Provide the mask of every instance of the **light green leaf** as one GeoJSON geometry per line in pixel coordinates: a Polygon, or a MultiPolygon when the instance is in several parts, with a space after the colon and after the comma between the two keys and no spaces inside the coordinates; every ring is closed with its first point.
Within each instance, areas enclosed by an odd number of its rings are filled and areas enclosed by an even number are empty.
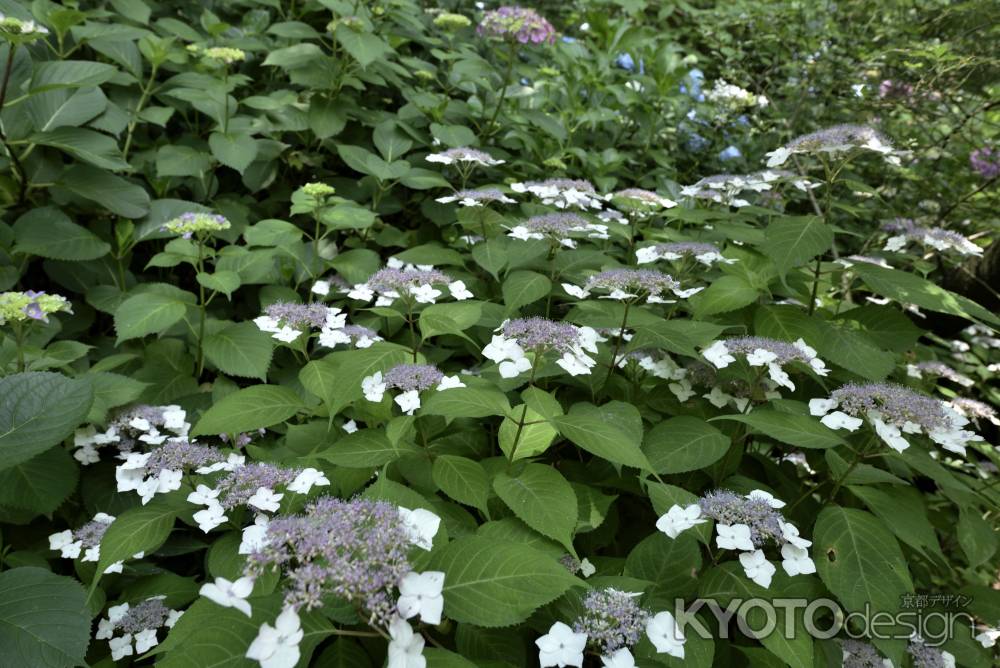
{"type": "Polygon", "coordinates": [[[482,306],[478,303],[465,301],[452,303],[435,304],[427,307],[420,313],[419,324],[423,340],[442,334],[451,334],[464,338],[468,338],[465,331],[477,323],[481,316],[482,306]]]}
{"type": "Polygon", "coordinates": [[[526,413],[524,405],[519,405],[514,407],[502,422],[498,432],[499,445],[503,453],[513,461],[533,457],[545,452],[558,434],[557,429],[543,415],[528,407],[526,413]],[[523,418],[524,425],[519,426],[523,418]]]}
{"type": "Polygon", "coordinates": [[[160,547],[167,539],[172,529],[178,510],[167,501],[155,499],[148,504],[127,510],[114,520],[103,535],[100,546],[100,557],[92,587],[96,585],[100,575],[113,563],[130,559],[139,552],[150,554],[160,547]]]}
{"type": "Polygon", "coordinates": [[[544,275],[530,271],[517,271],[511,273],[505,280],[502,287],[504,302],[507,308],[507,313],[515,312],[523,306],[544,298],[549,294],[552,286],[551,281],[544,275]]]}
{"type": "Polygon", "coordinates": [[[125,179],[88,165],[79,164],[66,169],[58,179],[56,184],[81,197],[97,203],[102,207],[120,216],[131,219],[141,218],[149,212],[150,200],[149,196],[143,188],[125,179]]]}
{"type": "Polygon", "coordinates": [[[834,234],[831,228],[824,223],[822,219],[815,216],[777,218],[769,224],[765,232],[765,241],[759,245],[762,251],[774,260],[782,278],[791,268],[801,266],[809,260],[829,249],[834,239],[834,234]]]}
{"type": "Polygon", "coordinates": [[[55,511],[75,489],[79,475],[77,464],[63,447],[54,447],[26,461],[0,472],[0,505],[47,515],[55,511]]]}
{"type": "Polygon", "coordinates": [[[524,621],[539,607],[556,599],[571,587],[580,583],[556,560],[528,547],[474,536],[469,536],[452,541],[432,557],[431,567],[446,573],[443,594],[445,605],[444,615],[452,620],[488,627],[510,626],[524,621]]]}
{"type": "Polygon", "coordinates": [[[373,34],[357,30],[340,22],[334,33],[337,41],[362,67],[367,67],[392,51],[390,46],[380,38],[373,34]]]}
{"type": "Polygon", "coordinates": [[[939,285],[914,274],[893,269],[889,269],[866,263],[857,263],[852,268],[875,293],[891,298],[903,304],[913,304],[929,310],[982,320],[996,327],[1000,327],[1000,318],[969,299],[949,291],[939,285]]]}
{"type": "Polygon", "coordinates": [[[959,543],[968,560],[970,567],[980,566],[989,560],[997,550],[998,539],[994,526],[983,518],[981,512],[975,509],[963,508],[961,512],[957,529],[959,543]]]}
{"type": "Polygon", "coordinates": [[[93,391],[89,382],[81,379],[71,379],[60,374],[47,372],[29,372],[10,375],[0,379],[0,471],[24,462],[49,449],[63,440],[85,419],[93,400],[93,391]]]}
{"type": "Polygon", "coordinates": [[[612,402],[601,407],[588,404],[575,404],[567,415],[554,417],[551,421],[563,436],[590,453],[616,464],[638,468],[647,471],[653,471],[652,466],[640,448],[642,434],[641,419],[638,424],[638,433],[634,430],[635,420],[639,419],[638,412],[633,406],[619,402],[612,402]]]}
{"type": "Polygon", "coordinates": [[[842,438],[824,425],[817,419],[809,416],[780,412],[774,410],[759,408],[747,414],[735,414],[716,417],[711,420],[731,420],[741,422],[770,437],[787,444],[807,448],[826,448],[835,447],[844,443],[842,438]]]}
{"type": "Polygon", "coordinates": [[[206,358],[220,370],[231,376],[265,379],[270,365],[274,347],[272,338],[266,333],[259,330],[253,323],[244,322],[230,325],[220,331],[205,337],[204,350],[206,358]]]}
{"type": "Polygon", "coordinates": [[[688,301],[698,318],[736,310],[754,302],[759,296],[758,290],[745,279],[735,275],[727,275],[717,279],[711,283],[709,287],[691,297],[688,301]]]}
{"type": "Polygon", "coordinates": [[[188,303],[175,294],[163,294],[152,292],[144,292],[128,298],[116,309],[114,319],[118,343],[131,339],[138,338],[151,334],[160,334],[183,318],[187,310],[188,303]]]}
{"type": "Polygon", "coordinates": [[[257,141],[248,134],[231,132],[227,134],[219,132],[213,132],[209,137],[209,146],[213,155],[220,163],[237,171],[242,174],[257,156],[259,148],[257,141]]]}
{"type": "Polygon", "coordinates": [[[30,137],[30,141],[37,144],[57,148],[83,161],[100,168],[111,170],[126,170],[131,167],[123,158],[116,141],[112,137],[89,129],[74,127],[60,127],[49,131],[36,133],[30,137]]]}
{"type": "Polygon", "coordinates": [[[94,86],[107,82],[118,72],[117,68],[111,65],[87,60],[50,60],[40,63],[36,68],[29,87],[29,93],[35,94],[45,91],[60,88],[94,86]]]}
{"type": "Polygon", "coordinates": [[[708,424],[702,419],[691,416],[678,416],[665,420],[657,425],[646,435],[643,450],[655,471],[661,474],[671,474],[692,471],[707,467],[722,458],[730,448],[730,439],[717,429],[708,424]]]}
{"type": "Polygon", "coordinates": [[[13,227],[16,243],[15,252],[29,254],[52,259],[79,261],[98,259],[110,252],[110,245],[95,235],[88,229],[74,223],[60,209],[49,206],[34,209],[18,218],[13,227]]]}
{"type": "Polygon", "coordinates": [[[438,415],[449,418],[458,418],[463,417],[476,418],[497,415],[506,415],[510,410],[510,405],[505,395],[497,390],[479,387],[465,387],[448,389],[427,394],[420,410],[421,414],[432,415],[438,415]]]}
{"type": "Polygon", "coordinates": [[[2,661],[5,666],[30,668],[69,668],[85,664],[85,656],[90,638],[91,614],[87,606],[85,590],[74,578],[56,575],[42,568],[22,567],[0,572],[0,645],[3,649],[2,661]]]}
{"type": "Polygon", "coordinates": [[[331,415],[336,414],[347,405],[363,396],[361,383],[364,378],[378,371],[384,372],[398,364],[411,361],[410,352],[401,346],[388,343],[378,343],[367,349],[336,352],[329,355],[322,360],[310,362],[301,371],[299,376],[305,388],[321,399],[331,415]]]}
{"type": "Polygon", "coordinates": [[[228,271],[225,270],[212,273],[205,272],[201,272],[196,275],[196,279],[199,284],[210,290],[223,293],[229,298],[240,287],[241,281],[238,273],[234,271],[228,271]]]}
{"type": "Polygon", "coordinates": [[[411,443],[404,441],[392,443],[380,429],[363,429],[344,437],[320,452],[318,456],[339,466],[350,468],[371,468],[383,465],[396,460],[405,455],[420,454],[421,450],[411,443]]]}
{"type": "Polygon", "coordinates": [[[536,531],[559,542],[571,553],[575,553],[572,538],[577,522],[577,499],[572,487],[559,472],[548,465],[529,463],[515,476],[501,471],[494,479],[493,487],[497,494],[519,519],[536,531]]]}
{"type": "Polygon", "coordinates": [[[463,457],[451,455],[442,455],[435,458],[432,470],[433,481],[445,494],[461,503],[470,505],[486,513],[490,487],[489,479],[483,466],[477,461],[463,457]]]}
{"type": "Polygon", "coordinates": [[[267,427],[283,421],[295,415],[303,406],[299,396],[288,387],[272,385],[256,385],[236,391],[216,403],[204,413],[191,432],[192,436],[202,435],[245,432],[267,427]]]}

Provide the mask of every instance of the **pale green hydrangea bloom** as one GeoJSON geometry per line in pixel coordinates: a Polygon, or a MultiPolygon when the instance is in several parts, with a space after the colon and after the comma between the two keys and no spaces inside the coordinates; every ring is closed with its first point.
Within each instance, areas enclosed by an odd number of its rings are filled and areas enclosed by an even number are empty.
{"type": "Polygon", "coordinates": [[[9,322],[20,322],[31,319],[44,322],[48,322],[48,315],[59,312],[72,312],[71,305],[65,297],[58,295],[52,295],[41,292],[29,291],[23,292],[12,291],[0,293],[0,326],[9,322]]]}

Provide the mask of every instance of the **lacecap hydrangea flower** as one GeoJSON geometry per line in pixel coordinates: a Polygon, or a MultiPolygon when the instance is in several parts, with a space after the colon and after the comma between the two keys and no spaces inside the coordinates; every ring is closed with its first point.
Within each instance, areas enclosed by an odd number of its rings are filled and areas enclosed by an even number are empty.
{"type": "Polygon", "coordinates": [[[122,409],[108,422],[107,429],[100,433],[93,424],[76,430],[74,436],[74,458],[82,464],[87,465],[95,463],[100,460],[98,449],[106,445],[115,445],[120,455],[126,455],[141,444],[152,445],[160,445],[173,438],[186,439],[191,425],[186,419],[186,413],[179,405],[153,406],[141,404],[122,409]]]}
{"type": "Polygon", "coordinates": [[[530,44],[554,43],[556,32],[551,24],[534,10],[517,6],[502,6],[497,9],[485,12],[476,32],[481,36],[517,42],[523,44],[530,44]]]}
{"type": "Polygon", "coordinates": [[[648,215],[663,209],[667,209],[675,207],[677,203],[652,191],[638,188],[629,188],[608,194],[605,199],[620,208],[638,215],[648,215]]]}
{"type": "Polygon", "coordinates": [[[506,163],[501,159],[495,159],[487,152],[467,147],[457,147],[442,152],[430,154],[425,158],[429,162],[450,165],[457,163],[466,163],[478,166],[496,166],[506,163]]]}
{"type": "Polygon", "coordinates": [[[887,163],[897,165],[901,163],[900,156],[886,136],[874,128],[866,125],[845,124],[831,127],[798,137],[784,146],[766,154],[768,156],[767,167],[771,168],[783,165],[794,154],[824,154],[833,156],[858,150],[871,151],[882,155],[887,163]]]}
{"type": "Polygon", "coordinates": [[[447,376],[433,365],[419,364],[402,364],[391,368],[384,374],[380,371],[362,379],[362,389],[366,399],[373,402],[380,402],[387,390],[394,389],[403,391],[394,397],[395,403],[409,416],[421,407],[420,392],[434,388],[438,391],[455,388],[466,387],[458,375],[447,376]]]}
{"type": "Polygon", "coordinates": [[[570,208],[591,209],[601,209],[603,205],[603,200],[589,181],[560,178],[555,178],[542,181],[535,181],[519,182],[511,184],[511,190],[517,193],[530,193],[539,198],[544,204],[554,206],[560,209],[570,208]]]}
{"type": "Polygon", "coordinates": [[[893,668],[892,662],[880,655],[872,644],[854,639],[840,640],[843,668],[893,668]]]}
{"type": "Polygon", "coordinates": [[[158,644],[157,631],[162,628],[169,629],[173,627],[184,612],[168,608],[164,603],[165,596],[153,596],[132,606],[128,602],[109,607],[107,617],[99,621],[95,639],[108,640],[112,661],[118,661],[127,656],[144,654],[158,644]]]}
{"type": "Polygon", "coordinates": [[[766,367],[770,377],[774,382],[791,390],[796,389],[794,384],[783,367],[788,364],[799,363],[804,365],[820,376],[826,376],[829,372],[824,363],[817,355],[816,350],[809,346],[800,338],[793,343],[762,337],[739,337],[714,342],[702,351],[702,355],[717,368],[724,368],[735,362],[738,356],[743,357],[751,367],[766,367]]]}
{"type": "Polygon", "coordinates": [[[777,568],[767,560],[763,549],[769,545],[779,546],[782,559],[782,567],[789,576],[815,573],[815,566],[807,550],[812,541],[800,538],[798,528],[786,521],[778,510],[786,504],[764,490],[755,490],[744,496],[728,490],[715,490],[705,495],[696,503],[684,507],[675,504],[657,520],[656,528],[673,539],[686,530],[712,519],[715,523],[717,548],[741,551],[739,559],[747,578],[767,589],[777,568]]]}
{"type": "MultiPolygon", "coordinates": [[[[106,513],[97,513],[93,519],[74,530],[66,530],[52,534],[48,537],[50,550],[59,551],[62,558],[74,560],[78,558],[85,562],[98,562],[100,558],[100,545],[105,533],[116,518],[106,513]]],[[[121,573],[123,569],[123,561],[116,561],[105,568],[104,573],[121,573]]],[[[138,552],[131,557],[138,559],[144,556],[144,552],[138,552]]]]}
{"type": "Polygon", "coordinates": [[[922,379],[926,376],[932,378],[941,378],[955,383],[964,387],[971,387],[976,383],[973,379],[960,373],[944,363],[934,360],[917,362],[913,364],[907,364],[907,375],[913,378],[922,379]]]}
{"type": "Polygon", "coordinates": [[[882,224],[882,229],[892,234],[887,240],[883,248],[884,251],[898,252],[906,248],[909,243],[917,243],[928,246],[940,251],[951,251],[963,256],[979,256],[983,255],[983,249],[961,234],[948,230],[918,225],[915,221],[908,219],[898,219],[882,224]]]}
{"type": "Polygon", "coordinates": [[[967,443],[982,440],[980,436],[963,428],[970,421],[946,403],[899,385],[884,383],[852,384],[837,389],[827,399],[815,398],[809,402],[810,414],[821,417],[821,422],[831,429],[845,429],[854,432],[866,422],[872,426],[879,437],[892,449],[901,452],[911,445],[903,434],[924,434],[950,452],[965,455],[967,443]]]}
{"type": "Polygon", "coordinates": [[[739,111],[751,107],[765,108],[770,103],[765,95],[757,95],[723,79],[715,80],[712,88],[705,93],[706,100],[724,108],[729,112],[739,111]]]}
{"type": "Polygon", "coordinates": [[[473,189],[459,190],[449,195],[440,197],[435,200],[440,203],[449,203],[456,202],[465,207],[479,207],[493,203],[500,203],[509,204],[517,202],[505,194],[499,188],[482,188],[480,189],[473,189]]]}
{"type": "Polygon", "coordinates": [[[162,230],[174,234],[179,234],[182,238],[189,239],[196,235],[229,229],[232,225],[223,215],[197,212],[189,212],[180,215],[162,225],[162,230]]]}
{"type": "Polygon", "coordinates": [[[699,263],[707,266],[711,266],[716,263],[732,264],[738,260],[724,257],[716,245],[704,242],[685,242],[675,242],[661,243],[637,249],[636,254],[637,264],[648,264],[661,259],[676,261],[688,258],[692,258],[699,263]]]}
{"type": "Polygon", "coordinates": [[[49,34],[49,30],[45,27],[32,20],[24,20],[8,16],[0,13],[0,37],[12,43],[17,44],[27,43],[43,37],[49,34]]]}
{"type": "Polygon", "coordinates": [[[647,303],[673,303],[665,295],[672,294],[682,298],[688,298],[705,288],[699,287],[682,290],[679,283],[669,275],[650,269],[633,269],[624,268],[603,271],[590,276],[583,288],[567,283],[562,284],[563,289],[570,295],[579,299],[587,299],[593,291],[608,292],[602,298],[623,301],[635,300],[644,298],[647,303]]]}
{"type": "Polygon", "coordinates": [[[984,179],[991,179],[1000,176],[1000,150],[990,147],[983,147],[973,151],[969,157],[971,168],[976,172],[984,179]]]}
{"type": "Polygon", "coordinates": [[[355,285],[344,292],[352,299],[368,302],[377,297],[375,306],[389,306],[398,299],[428,304],[433,303],[444,293],[433,286],[438,285],[445,285],[453,299],[460,301],[474,297],[462,281],[453,279],[445,273],[426,265],[406,265],[390,260],[388,266],[379,270],[364,283],[355,285]]]}
{"type": "Polygon", "coordinates": [[[576,248],[577,243],[573,236],[584,236],[588,238],[608,239],[607,226],[591,223],[577,214],[566,212],[559,212],[534,216],[515,226],[509,228],[508,236],[512,238],[525,241],[530,240],[549,240],[559,245],[569,248],[576,248]]]}
{"type": "Polygon", "coordinates": [[[738,208],[748,206],[752,203],[741,195],[746,192],[761,193],[770,191],[778,184],[788,184],[803,192],[819,185],[791,172],[780,170],[767,169],[749,174],[717,174],[704,177],[695,183],[681,189],[681,195],[694,199],[711,201],[738,208]]]}
{"type": "Polygon", "coordinates": [[[491,341],[482,351],[483,356],[498,364],[498,370],[502,378],[513,378],[529,371],[540,357],[551,351],[561,356],[555,363],[571,375],[589,375],[596,362],[588,353],[597,355],[597,342],[605,340],[591,327],[582,327],[538,317],[506,320],[496,331],[491,341]],[[526,356],[529,352],[533,354],[534,361],[526,356]]]}
{"type": "Polygon", "coordinates": [[[72,313],[71,303],[63,296],[52,294],[48,294],[43,291],[12,291],[0,293],[0,326],[10,322],[21,322],[29,320],[47,323],[49,315],[61,312],[72,313]]]}
{"type": "Polygon", "coordinates": [[[283,302],[276,302],[265,307],[265,313],[253,321],[260,330],[271,334],[273,338],[286,343],[291,343],[312,329],[321,329],[320,342],[325,346],[324,340],[329,340],[334,331],[341,330],[346,326],[346,314],[336,307],[328,307],[320,303],[302,304],[283,302]]]}

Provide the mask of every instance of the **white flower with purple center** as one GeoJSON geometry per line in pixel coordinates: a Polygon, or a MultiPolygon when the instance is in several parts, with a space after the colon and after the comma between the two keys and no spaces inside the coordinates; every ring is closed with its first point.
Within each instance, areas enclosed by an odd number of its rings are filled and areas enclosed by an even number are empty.
{"type": "MultiPolygon", "coordinates": [[[[100,558],[100,544],[105,533],[116,518],[105,513],[97,513],[92,520],[74,530],[66,530],[52,534],[48,537],[50,550],[58,550],[61,557],[74,560],[79,558],[86,562],[98,562],[100,558]]],[[[107,567],[103,573],[121,573],[123,569],[123,561],[117,561],[107,567]]],[[[133,558],[142,558],[143,552],[134,553],[133,558]]]]}
{"type": "Polygon", "coordinates": [[[677,261],[692,257],[697,262],[706,266],[711,266],[716,263],[732,264],[738,260],[725,258],[717,246],[713,244],[700,242],[673,242],[658,244],[636,249],[637,264],[647,264],[662,259],[673,261],[677,261]]]}
{"type": "Polygon", "coordinates": [[[539,317],[531,317],[505,321],[482,352],[487,359],[497,363],[500,375],[505,378],[514,378],[531,370],[545,354],[552,352],[561,355],[555,363],[571,375],[589,375],[596,362],[589,354],[597,354],[597,342],[604,340],[590,327],[578,327],[569,323],[559,322],[539,317]],[[530,351],[534,356],[534,362],[526,356],[530,351]]]}
{"type": "Polygon", "coordinates": [[[419,364],[400,364],[391,368],[383,375],[380,371],[362,379],[362,390],[366,399],[373,402],[381,402],[385,392],[391,389],[402,390],[394,399],[395,403],[409,416],[421,407],[420,392],[436,388],[439,392],[448,389],[466,387],[458,376],[446,376],[433,365],[419,364]]]}
{"type": "Polygon", "coordinates": [[[260,663],[261,668],[294,668],[298,662],[300,657],[299,645],[304,636],[299,617],[294,607],[286,606],[278,616],[273,627],[264,622],[259,629],[258,634],[249,646],[245,656],[260,663]]]}
{"type": "Polygon", "coordinates": [[[933,378],[943,378],[964,387],[971,387],[975,385],[975,381],[945,364],[935,360],[929,360],[907,365],[907,375],[913,378],[922,379],[926,376],[933,378]]]}
{"type": "Polygon", "coordinates": [[[676,207],[677,203],[670,199],[662,196],[653,191],[636,188],[622,189],[609,194],[604,198],[619,208],[641,217],[648,216],[661,210],[676,207]]]}
{"type": "Polygon", "coordinates": [[[119,411],[109,422],[105,431],[101,433],[92,425],[77,430],[74,436],[74,458],[86,465],[100,461],[99,448],[113,444],[123,453],[129,453],[141,443],[158,445],[170,440],[186,438],[191,425],[186,420],[186,412],[177,405],[157,406],[137,405],[119,411]]]}
{"type": "Polygon", "coordinates": [[[245,614],[248,618],[252,616],[252,609],[247,599],[254,589],[254,579],[250,577],[241,577],[233,582],[221,577],[216,577],[214,582],[204,584],[199,591],[200,595],[223,607],[232,607],[245,614]]]}
{"type": "Polygon", "coordinates": [[[216,464],[226,459],[221,451],[217,448],[202,446],[180,438],[173,438],[145,453],[131,452],[124,457],[124,462],[116,467],[117,490],[121,492],[134,491],[138,493],[144,506],[156,495],[167,493],[180,489],[183,472],[216,464]]]}
{"type": "Polygon", "coordinates": [[[984,402],[972,399],[964,398],[957,398],[949,401],[949,406],[962,416],[972,421],[978,425],[980,420],[985,420],[997,426],[1000,426],[1000,419],[995,408],[984,402]]]}
{"type": "Polygon", "coordinates": [[[535,216],[509,229],[508,236],[512,238],[524,241],[533,240],[548,240],[554,244],[572,249],[577,247],[577,243],[573,236],[584,236],[588,238],[603,239],[608,239],[607,227],[603,225],[590,223],[579,215],[567,212],[559,212],[535,216]]]}
{"type": "Polygon", "coordinates": [[[496,159],[484,151],[467,147],[458,147],[437,153],[430,154],[425,158],[429,162],[447,165],[460,164],[464,163],[473,166],[489,167],[501,165],[506,162],[501,159],[496,159]]]}
{"type": "Polygon", "coordinates": [[[559,178],[540,181],[532,181],[515,183],[511,184],[511,190],[517,193],[530,193],[540,199],[544,204],[554,206],[560,209],[572,208],[589,209],[601,209],[603,205],[603,200],[589,181],[559,178]]]}
{"type": "Polygon", "coordinates": [[[809,402],[810,414],[821,417],[821,422],[831,429],[844,428],[854,432],[866,421],[890,448],[898,452],[904,451],[910,444],[903,434],[925,434],[944,449],[965,456],[967,443],[984,440],[980,435],[962,428],[968,424],[968,419],[953,409],[949,404],[898,385],[886,383],[852,384],[845,385],[833,392],[828,399],[813,399],[809,402]]]}
{"type": "Polygon", "coordinates": [[[319,303],[303,304],[284,302],[269,304],[265,309],[265,314],[255,318],[254,322],[260,330],[271,334],[273,338],[286,343],[292,343],[302,335],[313,329],[319,329],[324,332],[342,329],[346,323],[346,316],[339,308],[329,307],[319,303]]]}
{"type": "Polygon", "coordinates": [[[641,593],[627,592],[608,587],[589,592],[583,599],[583,610],[573,624],[573,632],[586,634],[588,644],[599,654],[610,655],[623,648],[629,649],[635,646],[641,638],[646,624],[652,616],[651,612],[641,607],[637,601],[641,593]]]}
{"type": "Polygon", "coordinates": [[[771,168],[782,165],[792,156],[798,154],[814,154],[835,156],[861,150],[874,152],[882,155],[887,163],[899,166],[901,153],[895,150],[888,139],[879,131],[869,126],[861,125],[845,124],[828,128],[798,137],[787,144],[767,154],[768,158],[767,167],[771,168]]]}
{"type": "Polygon", "coordinates": [[[368,302],[377,297],[375,306],[389,306],[399,299],[417,303],[434,303],[444,293],[434,286],[446,286],[453,298],[463,300],[473,297],[463,282],[454,280],[446,274],[432,268],[416,267],[398,267],[388,266],[374,273],[365,283],[356,285],[345,291],[351,299],[368,302]]]}
{"type": "Polygon", "coordinates": [[[886,241],[883,251],[899,252],[903,250],[911,243],[921,244],[943,252],[954,252],[961,256],[982,256],[983,248],[977,245],[966,237],[956,232],[949,230],[918,225],[914,220],[900,218],[882,225],[882,229],[892,234],[886,241]]]}
{"type": "Polygon", "coordinates": [[[430,571],[419,573],[412,571],[404,575],[398,586],[399,592],[397,607],[400,616],[406,620],[419,615],[421,620],[425,623],[435,625],[440,624],[444,601],[442,591],[445,578],[445,573],[438,571],[430,571]]]}
{"type": "Polygon", "coordinates": [[[160,628],[171,629],[183,613],[166,607],[163,601],[165,596],[154,596],[132,606],[127,603],[109,607],[107,618],[99,620],[97,632],[94,639],[108,640],[113,660],[117,661],[126,656],[132,655],[134,641],[134,654],[142,655],[160,643],[156,633],[160,628]],[[115,633],[122,633],[117,638],[115,633]]]}
{"type": "Polygon", "coordinates": [[[508,204],[516,203],[516,200],[509,197],[500,190],[496,188],[485,188],[481,189],[473,189],[459,190],[450,195],[439,197],[435,201],[445,204],[456,202],[461,206],[466,207],[480,207],[495,203],[508,204]]]}
{"type": "Polygon", "coordinates": [[[347,325],[339,329],[322,330],[319,336],[319,344],[325,347],[333,348],[340,344],[344,344],[359,349],[364,349],[370,347],[375,343],[383,340],[374,329],[358,325],[347,325]]]}
{"type": "Polygon", "coordinates": [[[664,653],[677,658],[683,659],[685,655],[684,645],[686,641],[682,630],[677,624],[673,615],[667,611],[661,611],[647,621],[645,630],[648,637],[658,653],[664,653]]]}
{"type": "Polygon", "coordinates": [[[800,338],[793,343],[762,337],[740,337],[716,341],[702,351],[702,355],[717,368],[722,369],[735,362],[738,356],[743,357],[750,367],[766,367],[771,381],[794,391],[795,387],[783,366],[795,363],[803,364],[819,376],[826,376],[829,372],[822,359],[817,356],[815,349],[809,346],[800,338]]]}
{"type": "Polygon", "coordinates": [[[561,668],[568,666],[581,667],[584,659],[584,652],[587,642],[587,634],[574,632],[572,628],[562,622],[555,622],[550,628],[548,633],[536,639],[535,643],[539,651],[539,660],[541,668],[547,668],[557,666],[561,668]]]}
{"type": "Polygon", "coordinates": [[[682,290],[678,281],[674,280],[671,276],[652,269],[623,269],[605,270],[591,276],[583,288],[567,283],[562,284],[563,289],[570,295],[579,299],[586,299],[594,292],[608,292],[598,297],[620,301],[634,301],[645,299],[646,303],[674,303],[666,297],[671,294],[681,298],[687,298],[705,289],[701,287],[682,290]]]}
{"type": "Polygon", "coordinates": [[[422,654],[425,643],[423,636],[415,632],[407,621],[397,616],[392,619],[388,625],[390,640],[388,647],[387,668],[426,668],[426,659],[422,654]]]}

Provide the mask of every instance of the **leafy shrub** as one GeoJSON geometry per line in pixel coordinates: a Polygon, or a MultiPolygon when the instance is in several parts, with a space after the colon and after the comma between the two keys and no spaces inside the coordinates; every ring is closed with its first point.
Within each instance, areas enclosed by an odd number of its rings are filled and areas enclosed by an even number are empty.
{"type": "Polygon", "coordinates": [[[0,258],[0,665],[357,666],[423,667],[592,665],[991,666],[1000,622],[996,427],[1000,256],[996,249],[997,59],[981,47],[997,39],[992,3],[884,2],[888,22],[873,21],[866,3],[547,3],[531,9],[343,1],[0,3],[2,148],[0,258]],[[947,633],[911,622],[958,618],[947,633]]]}

